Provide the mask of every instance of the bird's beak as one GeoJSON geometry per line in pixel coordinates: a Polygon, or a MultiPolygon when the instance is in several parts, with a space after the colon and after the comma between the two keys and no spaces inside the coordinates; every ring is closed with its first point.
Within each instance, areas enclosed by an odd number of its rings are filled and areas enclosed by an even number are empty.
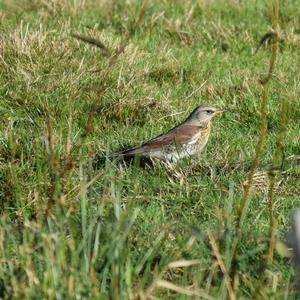
{"type": "Polygon", "coordinates": [[[215,111],[215,114],[220,114],[225,112],[229,110],[223,109],[217,109],[219,110],[215,111]]]}

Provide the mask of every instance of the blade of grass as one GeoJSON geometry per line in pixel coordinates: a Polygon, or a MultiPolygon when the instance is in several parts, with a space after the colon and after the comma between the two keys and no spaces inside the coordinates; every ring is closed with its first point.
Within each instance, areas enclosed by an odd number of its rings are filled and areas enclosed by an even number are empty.
{"type": "Polygon", "coordinates": [[[235,300],[236,298],[235,292],[233,289],[232,284],[232,280],[230,277],[225,265],[218,248],[216,241],[214,237],[210,231],[207,231],[207,233],[209,240],[213,253],[217,260],[219,266],[222,272],[225,277],[225,281],[228,292],[229,297],[231,300],[235,300]]]}
{"type": "Polygon", "coordinates": [[[268,174],[269,180],[268,197],[269,219],[270,223],[269,238],[269,246],[266,254],[265,263],[265,267],[271,264],[273,260],[273,255],[275,247],[276,242],[276,238],[275,234],[277,225],[277,222],[274,215],[274,189],[276,176],[280,167],[282,160],[282,153],[283,143],[286,133],[288,121],[289,107],[290,109],[289,97],[285,97],[281,104],[280,113],[280,129],[276,139],[276,145],[271,168],[268,174]]]}
{"type": "MultiPolygon", "coordinates": [[[[256,147],[254,160],[253,161],[249,173],[247,177],[247,183],[245,186],[239,209],[238,209],[236,226],[235,228],[236,236],[233,242],[232,261],[231,278],[234,278],[237,270],[237,264],[238,246],[241,240],[242,236],[242,226],[246,216],[250,199],[250,195],[251,189],[253,182],[254,175],[258,167],[264,144],[266,139],[267,123],[267,106],[269,91],[271,80],[274,70],[276,61],[278,49],[278,36],[275,43],[272,46],[272,52],[270,60],[269,68],[267,76],[261,81],[263,91],[262,89],[260,112],[260,123],[259,138],[256,147]]],[[[278,22],[279,6],[278,0],[274,0],[271,2],[272,8],[272,27],[274,35],[278,35],[277,30],[278,26],[278,22]]]]}

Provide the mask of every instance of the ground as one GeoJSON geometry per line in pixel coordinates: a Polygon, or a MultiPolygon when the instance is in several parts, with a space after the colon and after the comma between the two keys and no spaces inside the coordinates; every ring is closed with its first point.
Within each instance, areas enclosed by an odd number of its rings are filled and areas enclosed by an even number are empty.
{"type": "Polygon", "coordinates": [[[261,81],[267,74],[271,57],[272,39],[257,50],[260,39],[271,30],[271,11],[269,1],[155,1],[131,1],[53,0],[49,1],[27,0],[1,0],[0,5],[1,30],[0,55],[0,210],[0,299],[164,299],[235,299],[293,299],[296,276],[294,265],[286,248],[291,212],[300,205],[299,155],[300,151],[299,118],[300,7],[297,0],[279,2],[279,50],[267,100],[267,134],[249,198],[249,204],[236,249],[236,257],[232,258],[237,234],[237,217],[260,132],[260,109],[263,91],[261,81]],[[120,166],[108,161],[95,164],[95,157],[131,145],[136,145],[175,126],[200,104],[209,104],[228,109],[227,113],[214,120],[211,137],[204,151],[194,158],[187,159],[172,167],[156,161],[152,167],[120,166]],[[269,172],[276,149],[276,141],[281,127],[282,107],[287,109],[286,131],[274,182],[274,214],[277,224],[274,257],[269,264],[264,263],[269,243],[269,172]],[[98,40],[98,47],[75,38],[74,34],[98,40]]]}

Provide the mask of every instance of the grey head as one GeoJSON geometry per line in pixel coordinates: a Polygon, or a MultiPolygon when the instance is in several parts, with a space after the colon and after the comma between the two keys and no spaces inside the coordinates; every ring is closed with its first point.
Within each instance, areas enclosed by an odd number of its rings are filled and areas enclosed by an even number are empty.
{"type": "Polygon", "coordinates": [[[186,121],[189,123],[196,125],[210,124],[209,123],[213,117],[225,111],[224,109],[217,108],[213,106],[209,105],[202,105],[194,109],[194,110],[187,119],[186,121]]]}

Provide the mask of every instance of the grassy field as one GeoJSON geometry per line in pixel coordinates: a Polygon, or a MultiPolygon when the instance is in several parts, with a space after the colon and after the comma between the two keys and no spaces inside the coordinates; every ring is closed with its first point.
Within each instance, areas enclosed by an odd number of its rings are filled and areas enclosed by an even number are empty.
{"type": "Polygon", "coordinates": [[[182,1],[149,1],[145,4],[139,1],[44,0],[0,0],[0,212],[0,298],[8,299],[296,299],[294,287],[297,276],[285,246],[291,211],[300,206],[300,138],[299,131],[300,109],[300,8],[298,0],[280,1],[279,14],[279,29],[280,37],[275,70],[270,86],[267,107],[267,134],[253,182],[244,221],[237,227],[239,209],[259,136],[260,115],[263,87],[259,81],[267,75],[272,51],[272,41],[256,51],[260,38],[272,28],[269,1],[182,1]],[[184,160],[172,168],[156,162],[152,168],[143,169],[136,166],[121,167],[109,161],[93,169],[94,156],[98,153],[107,153],[129,145],[135,145],[177,125],[199,104],[209,104],[230,109],[223,116],[214,120],[211,137],[205,150],[195,158],[184,160]],[[276,149],[276,139],[279,135],[282,106],[287,109],[287,127],[279,159],[279,168],[274,179],[273,210],[277,225],[270,226],[270,179],[268,175],[276,149]],[[103,43],[102,49],[80,41],[71,35],[78,34],[94,38],[103,43]],[[264,263],[270,244],[275,246],[274,254],[264,263]],[[270,228],[276,240],[270,238],[270,228]]]}

